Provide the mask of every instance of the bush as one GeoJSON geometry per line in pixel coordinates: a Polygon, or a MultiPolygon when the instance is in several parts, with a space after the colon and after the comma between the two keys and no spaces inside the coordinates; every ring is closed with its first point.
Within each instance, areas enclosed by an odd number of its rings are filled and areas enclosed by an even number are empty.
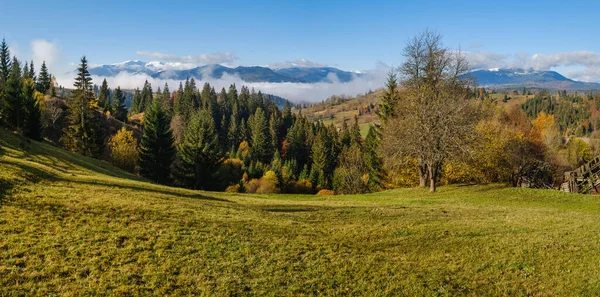
{"type": "Polygon", "coordinates": [[[331,196],[335,195],[335,192],[331,190],[325,189],[320,190],[316,195],[319,196],[331,196]]]}
{"type": "Polygon", "coordinates": [[[220,184],[218,188],[221,189],[227,188],[229,186],[234,185],[240,182],[243,177],[244,172],[243,171],[243,164],[242,160],[238,159],[226,159],[219,167],[217,171],[217,178],[220,184]]]}
{"type": "Polygon", "coordinates": [[[113,136],[109,140],[109,144],[111,160],[114,165],[128,171],[132,172],[136,165],[137,155],[138,157],[137,142],[133,135],[133,131],[128,131],[123,127],[113,136]]]}
{"type": "Polygon", "coordinates": [[[225,192],[232,193],[237,193],[241,192],[241,188],[239,184],[235,184],[235,185],[228,186],[225,191],[225,192]]]}
{"type": "Polygon", "coordinates": [[[267,171],[264,176],[259,179],[253,179],[248,182],[245,187],[247,193],[259,193],[263,194],[274,193],[279,193],[280,191],[278,187],[277,188],[278,179],[276,175],[273,171],[267,171]]]}

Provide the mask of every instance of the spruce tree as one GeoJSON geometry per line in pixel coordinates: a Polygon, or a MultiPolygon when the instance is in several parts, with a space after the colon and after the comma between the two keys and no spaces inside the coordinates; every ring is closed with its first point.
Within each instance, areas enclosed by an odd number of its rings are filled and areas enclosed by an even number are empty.
{"type": "Polygon", "coordinates": [[[144,115],[144,124],[143,131],[140,142],[140,147],[138,161],[140,175],[156,183],[164,184],[168,182],[170,178],[171,166],[175,155],[174,140],[172,132],[170,128],[170,118],[168,115],[157,102],[153,102],[146,111],[144,115]]]}
{"type": "Polygon", "coordinates": [[[223,155],[219,143],[219,139],[212,116],[207,110],[201,110],[192,113],[187,129],[185,130],[182,143],[178,146],[178,160],[175,173],[178,183],[193,189],[214,189],[215,182],[214,177],[223,155]]]}
{"type": "Polygon", "coordinates": [[[20,132],[24,127],[26,114],[26,110],[24,107],[22,88],[23,80],[21,76],[21,70],[19,62],[15,57],[11,64],[11,71],[5,86],[4,93],[4,115],[6,123],[20,132]]]}
{"type": "Polygon", "coordinates": [[[36,90],[41,93],[44,94],[51,88],[51,77],[48,71],[45,61],[43,61],[40,71],[38,79],[36,85],[36,90]]]}
{"type": "Polygon", "coordinates": [[[111,107],[110,97],[110,93],[106,79],[104,79],[101,86],[98,97],[98,105],[106,111],[110,111],[111,107]]]}
{"type": "Polygon", "coordinates": [[[139,88],[136,88],[133,96],[131,105],[129,111],[130,114],[134,114],[142,112],[141,111],[140,107],[142,103],[141,104],[142,99],[141,90],[140,92],[139,88]]]}
{"type": "Polygon", "coordinates": [[[23,133],[26,137],[36,140],[41,140],[42,125],[41,122],[41,112],[40,107],[38,101],[35,97],[35,84],[32,78],[26,79],[23,83],[23,88],[22,92],[23,100],[23,107],[25,111],[25,117],[23,133]]]}
{"type": "Polygon", "coordinates": [[[263,110],[259,107],[249,121],[251,132],[251,141],[252,153],[253,159],[261,162],[266,163],[270,161],[274,150],[272,149],[271,144],[268,123],[263,110]]]}
{"type": "Polygon", "coordinates": [[[0,90],[1,92],[3,88],[8,80],[11,70],[11,61],[10,52],[7,44],[5,40],[6,39],[3,39],[1,44],[0,45],[0,90]]]}
{"type": "Polygon", "coordinates": [[[74,88],[68,101],[67,120],[67,125],[64,130],[61,140],[64,146],[72,151],[88,156],[96,157],[100,157],[105,148],[105,123],[104,116],[97,110],[93,108],[91,103],[95,100],[93,91],[92,89],[93,85],[91,76],[88,70],[87,58],[84,56],[78,69],[78,73],[75,79],[74,88]]]}
{"type": "Polygon", "coordinates": [[[168,83],[165,83],[163,91],[163,97],[162,106],[163,110],[170,114],[173,112],[173,103],[171,99],[171,94],[169,88],[168,83]]]}
{"type": "Polygon", "coordinates": [[[33,60],[31,60],[30,63],[29,69],[30,73],[29,74],[31,79],[33,80],[35,86],[37,79],[34,66],[33,60]]]}
{"type": "Polygon", "coordinates": [[[125,103],[125,97],[122,91],[119,86],[118,86],[113,93],[112,102],[112,107],[111,109],[113,113],[113,116],[118,120],[124,122],[126,122],[127,118],[127,109],[125,103]]]}
{"type": "Polygon", "coordinates": [[[329,170],[329,165],[334,162],[332,156],[332,152],[331,139],[329,139],[327,132],[322,128],[317,134],[313,143],[312,148],[312,154],[311,158],[313,162],[311,172],[315,172],[310,175],[316,174],[316,180],[310,182],[316,182],[323,187],[330,187],[330,179],[326,176],[333,172],[325,172],[329,170]]]}
{"type": "Polygon", "coordinates": [[[379,191],[382,187],[381,183],[383,178],[382,169],[383,171],[383,162],[379,154],[379,139],[376,126],[370,126],[370,127],[363,146],[363,156],[364,162],[366,166],[369,177],[367,185],[370,191],[379,191]]]}
{"type": "Polygon", "coordinates": [[[25,62],[23,68],[22,74],[22,78],[24,79],[28,79],[31,78],[29,70],[29,67],[26,61],[25,62]]]}
{"type": "Polygon", "coordinates": [[[147,107],[151,105],[153,101],[153,96],[151,84],[146,80],[144,84],[144,86],[141,92],[141,97],[140,102],[138,108],[138,112],[143,112],[145,111],[147,107]]]}
{"type": "Polygon", "coordinates": [[[383,95],[379,104],[379,110],[378,114],[379,119],[384,122],[393,117],[394,115],[394,109],[399,99],[398,96],[398,84],[396,74],[391,70],[388,75],[388,79],[386,83],[386,87],[383,95]]]}

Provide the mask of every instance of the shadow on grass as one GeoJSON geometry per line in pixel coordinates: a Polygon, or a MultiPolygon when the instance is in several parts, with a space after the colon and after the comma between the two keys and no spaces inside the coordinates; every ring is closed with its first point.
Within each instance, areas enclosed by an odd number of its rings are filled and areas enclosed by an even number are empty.
{"type": "MultiPolygon", "coordinates": [[[[59,181],[64,181],[79,184],[84,184],[109,187],[114,187],[136,191],[153,192],[177,197],[184,198],[189,198],[214,201],[234,203],[232,201],[220,198],[203,195],[199,193],[182,193],[175,188],[171,191],[163,189],[157,189],[158,185],[151,184],[147,187],[133,185],[120,183],[113,183],[98,181],[90,181],[78,180],[75,178],[62,177],[25,164],[13,164],[13,166],[19,167],[27,173],[26,179],[30,182],[36,183],[42,180],[59,181]]],[[[135,182],[140,180],[131,180],[135,182]]]]}
{"type": "Polygon", "coordinates": [[[174,189],[174,191],[163,190],[154,188],[154,184],[150,187],[146,187],[120,184],[116,183],[111,183],[96,181],[85,181],[69,180],[70,182],[93,185],[111,187],[116,187],[122,189],[126,189],[136,191],[153,192],[167,195],[174,196],[181,198],[189,198],[221,202],[236,203],[226,199],[214,197],[203,195],[199,193],[193,193],[187,194],[179,192],[174,189]]]}
{"type": "Polygon", "coordinates": [[[268,212],[281,213],[288,213],[309,212],[314,212],[320,210],[316,208],[299,207],[293,206],[291,206],[286,208],[284,207],[275,207],[277,208],[270,207],[260,208],[263,210],[268,212]]]}

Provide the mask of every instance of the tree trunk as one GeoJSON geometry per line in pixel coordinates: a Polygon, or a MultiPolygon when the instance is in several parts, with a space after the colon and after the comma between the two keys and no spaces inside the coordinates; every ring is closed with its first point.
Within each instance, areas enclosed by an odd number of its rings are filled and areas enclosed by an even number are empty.
{"type": "Polygon", "coordinates": [[[436,182],[438,170],[438,168],[437,163],[436,165],[434,161],[434,164],[432,164],[428,165],[430,182],[430,192],[435,192],[436,190],[436,182]]]}
{"type": "Polygon", "coordinates": [[[426,185],[428,180],[429,174],[427,165],[421,163],[423,162],[419,161],[418,167],[419,181],[419,187],[424,188],[426,185]]]}

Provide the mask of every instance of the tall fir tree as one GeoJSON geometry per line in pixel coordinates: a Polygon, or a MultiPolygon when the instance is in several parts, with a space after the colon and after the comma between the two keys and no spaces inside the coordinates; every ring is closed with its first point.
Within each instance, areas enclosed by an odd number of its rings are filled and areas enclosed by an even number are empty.
{"type": "Polygon", "coordinates": [[[163,110],[170,114],[173,112],[173,104],[170,91],[169,88],[168,83],[165,83],[163,91],[163,97],[162,106],[163,110]]]}
{"type": "Polygon", "coordinates": [[[33,80],[34,84],[34,86],[37,80],[36,73],[35,74],[35,69],[34,65],[33,60],[30,61],[29,70],[29,78],[31,78],[33,80]]]}
{"type": "Polygon", "coordinates": [[[144,115],[144,124],[143,131],[140,142],[140,147],[138,161],[140,175],[154,182],[162,184],[168,183],[170,179],[171,165],[174,159],[175,153],[174,140],[172,132],[170,128],[170,117],[157,102],[153,102],[146,111],[144,115]]]}
{"type": "Polygon", "coordinates": [[[22,64],[24,64],[22,73],[22,77],[23,79],[27,79],[31,78],[30,74],[29,67],[26,61],[22,64]]]}
{"type": "Polygon", "coordinates": [[[112,102],[112,107],[111,109],[114,117],[118,120],[124,122],[126,122],[127,118],[127,109],[125,103],[125,98],[124,94],[121,89],[119,85],[113,93],[112,102]]]}
{"type": "Polygon", "coordinates": [[[88,65],[86,57],[82,57],[77,76],[74,83],[74,87],[68,102],[67,126],[65,127],[61,141],[66,148],[83,155],[95,157],[100,157],[104,150],[105,146],[105,120],[103,115],[93,107],[94,97],[92,79],[88,69],[88,65]]]}
{"type": "Polygon", "coordinates": [[[382,182],[383,176],[382,172],[383,170],[383,162],[379,154],[379,139],[377,129],[373,124],[369,129],[369,130],[362,148],[363,152],[363,157],[367,170],[369,177],[367,184],[370,191],[376,191],[381,190],[382,186],[382,182]]]}
{"type": "Polygon", "coordinates": [[[140,106],[141,106],[142,97],[141,92],[139,88],[136,88],[134,92],[134,93],[129,111],[130,114],[136,114],[141,112],[140,106]]]}
{"type": "Polygon", "coordinates": [[[98,98],[98,105],[106,111],[111,111],[110,93],[106,79],[104,79],[100,88],[98,98]]]}
{"type": "Polygon", "coordinates": [[[38,79],[36,85],[36,90],[41,93],[45,94],[50,90],[51,86],[51,76],[48,71],[45,61],[43,61],[41,67],[38,79]]]}
{"type": "Polygon", "coordinates": [[[1,43],[0,46],[0,91],[2,90],[8,80],[11,70],[11,60],[10,51],[6,42],[4,38],[1,43]]]}
{"type": "Polygon", "coordinates": [[[380,120],[384,122],[393,117],[394,115],[394,109],[399,99],[398,88],[398,83],[396,75],[394,71],[390,71],[388,75],[388,79],[386,83],[384,93],[379,104],[379,111],[377,114],[380,120]]]}
{"type": "Polygon", "coordinates": [[[143,112],[145,111],[147,107],[151,105],[153,101],[153,94],[151,84],[146,80],[144,84],[144,86],[141,92],[141,97],[140,102],[138,108],[138,112],[143,112]]]}
{"type": "Polygon", "coordinates": [[[208,110],[200,110],[192,113],[187,129],[185,130],[182,143],[178,146],[178,159],[175,171],[177,182],[189,188],[196,189],[215,190],[215,174],[223,156],[219,143],[219,137],[212,116],[208,110]]]}
{"type": "Polygon", "coordinates": [[[15,56],[11,64],[11,69],[4,91],[4,115],[6,123],[20,132],[24,127],[26,114],[26,110],[24,107],[23,96],[22,91],[23,79],[21,75],[21,70],[19,62],[15,56]]]}
{"type": "Polygon", "coordinates": [[[274,151],[271,146],[270,136],[269,131],[268,122],[263,109],[259,107],[249,121],[252,136],[251,141],[252,153],[253,159],[261,162],[266,163],[270,161],[272,157],[274,151]]]}
{"type": "Polygon", "coordinates": [[[40,106],[35,94],[35,82],[30,78],[25,80],[24,79],[22,93],[23,107],[25,111],[25,117],[23,133],[26,137],[36,140],[41,140],[42,125],[41,120],[41,113],[40,106]]]}

